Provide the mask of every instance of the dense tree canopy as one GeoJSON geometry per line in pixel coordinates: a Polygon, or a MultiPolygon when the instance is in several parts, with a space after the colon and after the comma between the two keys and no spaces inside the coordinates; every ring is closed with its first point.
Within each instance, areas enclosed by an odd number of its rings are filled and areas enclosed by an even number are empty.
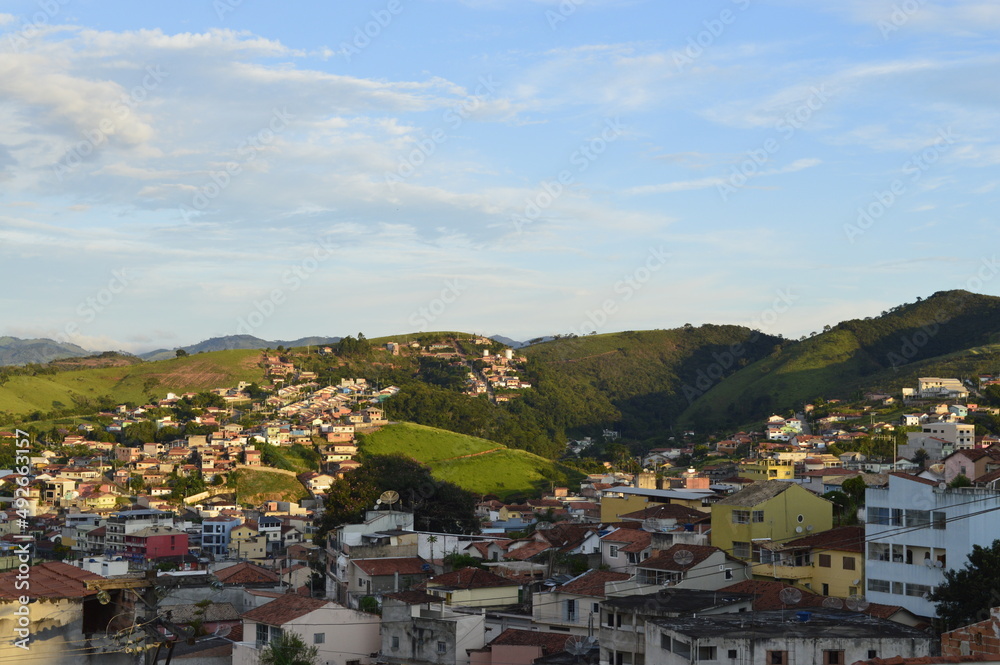
{"type": "Polygon", "coordinates": [[[937,604],[937,617],[941,630],[949,630],[987,619],[990,615],[990,608],[1000,605],[1000,540],[995,540],[986,548],[975,544],[964,567],[960,569],[950,569],[944,573],[945,582],[937,587],[929,599],[937,604]]]}
{"type": "Polygon", "coordinates": [[[394,507],[414,511],[417,529],[449,533],[476,533],[479,529],[479,521],[475,514],[476,496],[453,484],[435,479],[427,467],[406,456],[395,454],[363,456],[361,466],[333,483],[328,493],[327,506],[321,520],[320,534],[325,534],[340,524],[360,522],[364,519],[366,511],[374,509],[381,494],[389,489],[398,492],[401,502],[394,507]]]}

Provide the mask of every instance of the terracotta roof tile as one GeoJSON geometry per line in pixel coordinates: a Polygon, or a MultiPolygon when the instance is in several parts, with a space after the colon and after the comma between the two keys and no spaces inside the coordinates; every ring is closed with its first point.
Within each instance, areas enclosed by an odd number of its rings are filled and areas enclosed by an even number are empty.
{"type": "Polygon", "coordinates": [[[217,579],[224,584],[240,585],[241,584],[256,584],[277,583],[280,581],[278,575],[274,572],[257,565],[247,562],[242,562],[215,572],[214,574],[217,579]]]}
{"type": "Polygon", "coordinates": [[[839,551],[864,552],[864,528],[859,526],[842,526],[788,541],[785,545],[789,547],[808,547],[839,551]]]}
{"type": "Polygon", "coordinates": [[[465,589],[517,586],[519,585],[515,582],[482,569],[469,567],[435,576],[427,581],[427,588],[442,587],[465,589]]]}
{"type": "Polygon", "coordinates": [[[0,574],[0,598],[15,599],[24,594],[34,598],[81,598],[97,594],[97,589],[86,590],[85,581],[105,579],[104,577],[62,562],[47,562],[31,566],[29,589],[19,589],[17,577],[19,573],[16,569],[0,574]]]}
{"type": "Polygon", "coordinates": [[[631,578],[630,574],[608,571],[590,570],[555,589],[560,592],[593,597],[605,597],[605,585],[608,582],[625,581],[631,578]]]}
{"type": "Polygon", "coordinates": [[[354,565],[370,576],[384,576],[398,574],[402,575],[415,575],[426,574],[430,572],[424,567],[428,565],[425,560],[419,557],[396,557],[392,558],[384,558],[362,559],[353,560],[354,565]]]}
{"type": "Polygon", "coordinates": [[[674,519],[679,522],[692,521],[697,521],[710,515],[709,514],[678,504],[664,504],[621,515],[619,517],[625,519],[637,520],[652,519],[674,519]]]}
{"type": "Polygon", "coordinates": [[[567,639],[567,635],[559,633],[553,633],[529,630],[507,629],[489,643],[489,647],[501,645],[522,646],[537,646],[542,648],[544,655],[550,655],[564,651],[567,639]]]}
{"type": "Polygon", "coordinates": [[[720,548],[710,546],[679,544],[675,544],[657,555],[639,563],[638,568],[659,570],[680,571],[686,571],[696,566],[717,552],[723,552],[720,548]],[[694,557],[690,562],[682,564],[678,561],[680,552],[688,552],[694,557]]]}
{"type": "Polygon", "coordinates": [[[292,594],[286,594],[261,606],[244,613],[241,618],[258,623],[263,623],[273,626],[281,626],[288,622],[303,616],[333,602],[327,600],[310,598],[292,594]]]}

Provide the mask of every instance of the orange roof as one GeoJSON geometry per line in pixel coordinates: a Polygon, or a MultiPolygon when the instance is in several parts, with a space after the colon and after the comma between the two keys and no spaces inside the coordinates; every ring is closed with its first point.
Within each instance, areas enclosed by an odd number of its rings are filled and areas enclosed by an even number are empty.
{"type": "Polygon", "coordinates": [[[598,597],[605,597],[605,584],[609,582],[624,581],[630,579],[630,574],[598,570],[591,570],[556,588],[560,592],[569,593],[579,595],[598,597]]]}
{"type": "Polygon", "coordinates": [[[13,599],[26,595],[35,598],[81,598],[97,594],[97,589],[86,589],[85,581],[106,579],[102,576],[62,562],[48,562],[31,566],[29,580],[30,588],[19,589],[23,582],[18,583],[17,577],[19,573],[16,569],[0,574],[0,598],[13,599]]]}
{"type": "Polygon", "coordinates": [[[242,562],[218,571],[214,573],[215,577],[224,584],[249,584],[276,583],[280,581],[278,575],[274,572],[248,562],[242,562]]]}
{"type": "Polygon", "coordinates": [[[305,597],[295,594],[286,594],[278,598],[247,612],[242,615],[243,619],[279,627],[291,621],[332,603],[328,600],[305,597]]]}
{"type": "Polygon", "coordinates": [[[419,557],[397,557],[393,558],[384,558],[362,559],[353,560],[354,565],[370,576],[380,576],[393,575],[397,573],[401,575],[419,575],[428,573],[424,566],[428,565],[426,561],[419,557]]]}
{"type": "Polygon", "coordinates": [[[675,544],[653,557],[645,560],[638,564],[639,568],[647,569],[677,571],[685,571],[690,569],[702,562],[716,552],[722,552],[722,549],[712,546],[675,544]],[[688,552],[693,556],[692,560],[683,564],[678,561],[681,557],[680,552],[688,552]]]}
{"type": "Polygon", "coordinates": [[[486,646],[490,647],[503,645],[520,646],[534,646],[541,647],[544,655],[549,655],[559,653],[565,650],[567,635],[559,633],[553,633],[529,630],[507,629],[486,646]]]}
{"type": "Polygon", "coordinates": [[[442,587],[469,589],[495,587],[518,586],[517,583],[482,569],[469,567],[436,576],[427,581],[427,588],[442,587]]]}

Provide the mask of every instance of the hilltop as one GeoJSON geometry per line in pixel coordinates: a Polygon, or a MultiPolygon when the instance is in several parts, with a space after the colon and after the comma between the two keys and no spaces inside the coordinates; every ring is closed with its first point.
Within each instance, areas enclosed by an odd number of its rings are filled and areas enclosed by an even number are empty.
{"type": "Polygon", "coordinates": [[[703,431],[740,426],[773,412],[787,411],[817,398],[851,398],[866,390],[897,390],[905,385],[914,385],[918,376],[968,376],[995,370],[1000,356],[1000,298],[961,291],[939,292],[924,300],[898,306],[877,317],[848,320],[827,328],[816,336],[783,345],[779,351],[741,369],[700,396],[680,415],[679,424],[703,431]]]}
{"type": "Polygon", "coordinates": [[[58,342],[47,338],[29,339],[23,339],[7,336],[0,336],[0,366],[10,365],[17,366],[35,363],[42,364],[61,359],[88,356],[91,352],[77,345],[66,342],[58,342]]]}
{"type": "Polygon", "coordinates": [[[395,423],[384,427],[378,431],[360,436],[359,449],[366,454],[384,454],[401,453],[429,466],[435,477],[455,484],[478,495],[495,494],[502,497],[535,495],[539,490],[548,490],[553,485],[564,486],[578,483],[584,475],[578,471],[524,451],[511,449],[488,440],[412,423],[395,423]]]}
{"type": "Polygon", "coordinates": [[[258,364],[260,353],[254,349],[209,353],[155,362],[142,362],[128,365],[59,371],[59,366],[43,366],[32,373],[4,374],[0,387],[0,412],[11,414],[24,414],[57,412],[75,408],[79,410],[107,408],[122,403],[140,404],[160,399],[168,392],[197,392],[234,385],[240,381],[259,382],[263,380],[263,370],[258,364]]]}

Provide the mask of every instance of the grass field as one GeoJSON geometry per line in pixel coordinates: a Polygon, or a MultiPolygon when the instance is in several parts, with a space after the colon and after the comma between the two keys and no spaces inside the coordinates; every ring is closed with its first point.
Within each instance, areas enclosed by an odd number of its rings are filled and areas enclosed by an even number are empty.
{"type": "Polygon", "coordinates": [[[487,440],[411,423],[398,423],[383,428],[378,432],[365,436],[361,450],[369,454],[401,453],[428,465],[435,477],[453,483],[478,495],[495,494],[503,498],[515,495],[532,495],[543,489],[548,490],[551,485],[571,485],[580,481],[582,474],[544,458],[521,450],[509,449],[487,440]]]}
{"type": "Polygon", "coordinates": [[[502,447],[501,445],[487,440],[412,423],[401,423],[384,427],[380,431],[364,436],[364,451],[371,454],[403,453],[423,463],[428,463],[470,454],[478,453],[502,447]]]}
{"type": "Polygon", "coordinates": [[[68,371],[50,375],[28,376],[12,376],[0,389],[0,411],[16,414],[26,414],[35,411],[45,412],[72,407],[80,399],[93,400],[107,395],[115,402],[145,403],[151,395],[161,397],[168,392],[197,392],[219,387],[230,387],[242,380],[260,382],[263,378],[263,371],[257,364],[260,352],[256,350],[235,350],[192,355],[187,357],[127,366],[68,371]]]}
{"type": "Polygon", "coordinates": [[[242,469],[235,472],[237,479],[237,495],[239,503],[257,505],[267,500],[297,501],[310,495],[305,488],[296,478],[282,474],[264,471],[242,469]]]}

